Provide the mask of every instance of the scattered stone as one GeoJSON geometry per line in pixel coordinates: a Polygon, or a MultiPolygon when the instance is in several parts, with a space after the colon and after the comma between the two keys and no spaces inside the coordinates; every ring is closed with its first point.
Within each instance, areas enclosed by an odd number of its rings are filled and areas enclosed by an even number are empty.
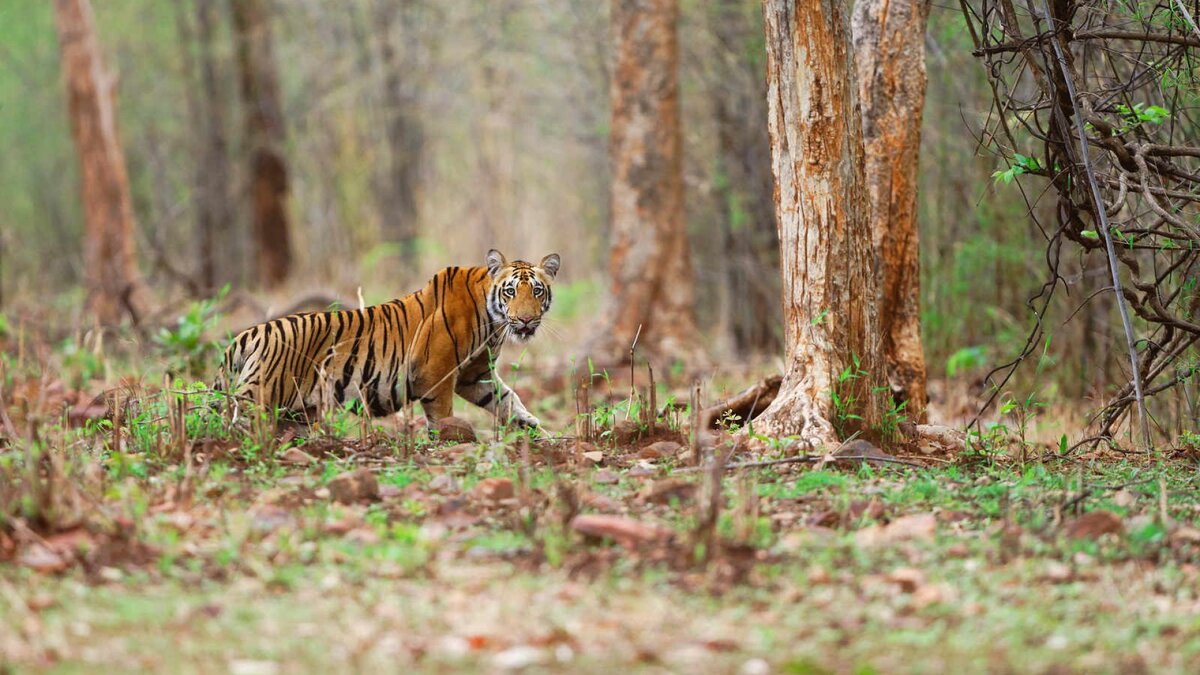
{"type": "Polygon", "coordinates": [[[882,503],[877,499],[872,499],[868,501],[860,500],[852,501],[848,510],[848,515],[851,520],[867,519],[874,520],[880,520],[884,514],[884,508],[882,503]]]}
{"type": "Polygon", "coordinates": [[[280,461],[285,464],[304,466],[314,464],[317,460],[311,455],[296,447],[289,447],[280,457],[280,461]]]}
{"type": "Polygon", "coordinates": [[[459,484],[453,477],[448,474],[443,473],[436,476],[429,482],[428,487],[431,490],[443,494],[453,494],[461,491],[459,484]]]}
{"type": "Polygon", "coordinates": [[[459,443],[457,444],[444,447],[439,451],[442,455],[448,458],[457,460],[473,452],[478,446],[473,443],[459,443]]]}
{"type": "Polygon", "coordinates": [[[959,455],[965,448],[966,436],[962,431],[954,428],[938,425],[918,424],[916,430],[917,450],[926,455],[959,455]]]}
{"type": "Polygon", "coordinates": [[[548,655],[545,650],[526,645],[518,645],[495,654],[491,663],[499,670],[519,670],[543,663],[547,660],[548,655]]]}
{"type": "Polygon", "coordinates": [[[342,474],[329,481],[327,487],[332,499],[340,503],[349,504],[365,501],[374,501],[380,498],[379,486],[376,477],[369,469],[362,468],[355,471],[342,474]]]}
{"type": "Polygon", "coordinates": [[[1095,540],[1106,534],[1121,535],[1125,529],[1121,518],[1114,513],[1104,510],[1097,510],[1086,513],[1065,525],[1064,533],[1068,539],[1080,539],[1095,540]]]}
{"type": "Polygon", "coordinates": [[[856,541],[861,546],[871,546],[894,543],[900,541],[925,540],[932,539],[936,531],[937,521],[936,517],[930,513],[907,515],[897,519],[886,525],[876,525],[861,529],[856,534],[856,541]]]}
{"type": "Polygon", "coordinates": [[[638,456],[643,459],[656,459],[674,457],[684,448],[681,444],[673,441],[659,441],[645,446],[640,452],[638,456]]]}
{"type": "Polygon", "coordinates": [[[904,567],[895,569],[888,575],[887,579],[898,586],[900,590],[906,593],[912,593],[924,585],[925,579],[924,574],[920,569],[904,567]]]}
{"type": "Polygon", "coordinates": [[[488,502],[497,502],[514,497],[515,493],[513,482],[507,478],[487,478],[480,481],[471,492],[477,499],[488,502]]]}
{"type": "Polygon", "coordinates": [[[592,481],[598,484],[615,484],[619,482],[620,478],[615,472],[606,469],[602,469],[593,473],[592,481]]]}
{"type": "Polygon", "coordinates": [[[1200,544],[1200,529],[1186,526],[1180,526],[1170,533],[1169,538],[1170,542],[1175,545],[1179,545],[1187,543],[1194,544],[1200,544]]]}
{"type": "Polygon", "coordinates": [[[640,496],[642,501],[657,504],[669,504],[673,499],[683,502],[693,498],[697,489],[697,484],[681,478],[671,477],[656,481],[643,490],[640,496]]]}
{"type": "Polygon", "coordinates": [[[739,673],[742,675],[768,675],[770,672],[770,665],[764,659],[755,657],[746,661],[740,666],[739,673]]]}
{"type": "Polygon", "coordinates": [[[69,566],[71,561],[39,543],[35,543],[25,548],[18,557],[17,563],[41,573],[47,574],[60,572],[69,566]]]}
{"type": "Polygon", "coordinates": [[[464,420],[454,417],[448,417],[440,420],[435,424],[438,439],[443,442],[460,443],[475,443],[477,440],[477,436],[472,426],[464,420]]]}
{"type": "Polygon", "coordinates": [[[1126,489],[1122,489],[1113,494],[1113,501],[1118,507],[1127,508],[1136,502],[1136,497],[1133,493],[1126,489]]]}
{"type": "Polygon", "coordinates": [[[1046,565],[1043,572],[1040,576],[1040,579],[1051,583],[1064,583],[1070,581],[1073,576],[1071,569],[1066,565],[1057,561],[1049,561],[1046,565]]]}
{"type": "Polygon", "coordinates": [[[599,451],[588,451],[583,453],[582,453],[585,460],[589,461],[595,464],[600,464],[603,460],[603,453],[599,451]]]}
{"type": "Polygon", "coordinates": [[[398,486],[389,484],[379,485],[379,495],[381,499],[394,499],[400,497],[404,491],[398,486]]]}
{"type": "Polygon", "coordinates": [[[612,539],[625,548],[635,548],[640,544],[656,541],[670,536],[670,531],[662,527],[645,523],[622,516],[594,514],[577,515],[571,522],[572,529],[581,534],[590,537],[612,539]]]}

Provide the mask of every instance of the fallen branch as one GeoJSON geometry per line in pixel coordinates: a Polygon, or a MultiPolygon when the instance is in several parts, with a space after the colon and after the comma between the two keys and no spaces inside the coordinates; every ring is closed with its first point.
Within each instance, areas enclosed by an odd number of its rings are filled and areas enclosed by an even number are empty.
{"type": "Polygon", "coordinates": [[[713,429],[719,422],[730,417],[737,417],[743,425],[765,410],[774,400],[779,392],[782,380],[782,375],[774,375],[763,380],[743,391],[702,410],[699,417],[701,428],[713,429]]]}

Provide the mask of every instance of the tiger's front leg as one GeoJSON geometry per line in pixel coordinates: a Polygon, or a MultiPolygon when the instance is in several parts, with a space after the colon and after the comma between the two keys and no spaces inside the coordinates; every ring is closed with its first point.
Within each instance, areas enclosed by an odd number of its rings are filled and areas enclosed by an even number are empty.
{"type": "Polygon", "coordinates": [[[516,393],[505,383],[493,369],[485,372],[477,381],[466,383],[460,382],[455,391],[465,399],[494,414],[503,422],[511,420],[522,427],[531,428],[541,428],[540,420],[527,410],[516,393]]]}

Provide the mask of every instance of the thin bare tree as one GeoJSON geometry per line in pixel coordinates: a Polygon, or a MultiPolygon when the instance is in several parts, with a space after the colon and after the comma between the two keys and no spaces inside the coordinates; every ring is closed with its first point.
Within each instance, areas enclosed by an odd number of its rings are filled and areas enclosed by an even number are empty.
{"type": "Polygon", "coordinates": [[[114,94],[115,82],[106,69],[96,32],[94,16],[89,0],[55,0],[54,6],[72,135],[79,159],[84,220],[84,259],[88,309],[102,325],[115,325],[128,315],[136,324],[144,307],[144,291],[137,268],[134,235],[134,217],[125,158],[118,133],[114,94]]]}
{"type": "Polygon", "coordinates": [[[833,443],[850,429],[876,427],[882,415],[881,384],[884,378],[884,361],[877,326],[878,291],[872,261],[869,196],[865,184],[861,121],[845,0],[766,0],[764,5],[768,74],[769,121],[783,279],[786,365],[779,395],[755,422],[755,430],[773,436],[796,436],[811,446],[833,443]]]}
{"type": "Polygon", "coordinates": [[[653,359],[699,356],[695,347],[694,288],[683,200],[682,149],[679,102],[677,26],[679,14],[678,0],[613,0],[611,18],[615,57],[611,81],[612,122],[610,143],[612,239],[609,264],[612,288],[608,325],[592,351],[605,360],[625,360],[636,336],[639,353],[653,359]]]}
{"type": "Polygon", "coordinates": [[[416,262],[416,242],[419,235],[418,202],[419,172],[425,141],[417,106],[418,88],[411,58],[405,58],[406,45],[415,38],[416,4],[414,0],[372,3],[379,56],[383,71],[382,99],[388,149],[386,183],[380,191],[384,235],[399,245],[403,264],[410,265],[416,262]]]}
{"type": "Polygon", "coordinates": [[[925,361],[920,332],[920,277],[917,208],[918,157],[926,88],[925,31],[931,0],[857,0],[851,22],[862,112],[866,178],[871,207],[870,223],[875,254],[879,264],[881,303],[879,310],[879,326],[891,389],[896,402],[905,402],[905,416],[920,422],[925,421],[927,400],[925,361]]]}
{"type": "Polygon", "coordinates": [[[285,132],[270,24],[269,4],[263,0],[232,0],[232,5],[244,116],[245,142],[248,151],[252,215],[259,281],[269,287],[278,285],[288,276],[293,262],[287,201],[289,186],[289,175],[283,147],[285,132]]]}

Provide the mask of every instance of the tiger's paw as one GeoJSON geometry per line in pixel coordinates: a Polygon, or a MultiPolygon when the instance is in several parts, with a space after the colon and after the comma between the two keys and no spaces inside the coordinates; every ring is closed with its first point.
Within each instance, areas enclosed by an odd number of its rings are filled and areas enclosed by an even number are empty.
{"type": "Polygon", "coordinates": [[[513,420],[516,425],[523,429],[531,429],[540,430],[541,426],[541,422],[538,418],[527,412],[520,412],[515,415],[513,420]]]}

